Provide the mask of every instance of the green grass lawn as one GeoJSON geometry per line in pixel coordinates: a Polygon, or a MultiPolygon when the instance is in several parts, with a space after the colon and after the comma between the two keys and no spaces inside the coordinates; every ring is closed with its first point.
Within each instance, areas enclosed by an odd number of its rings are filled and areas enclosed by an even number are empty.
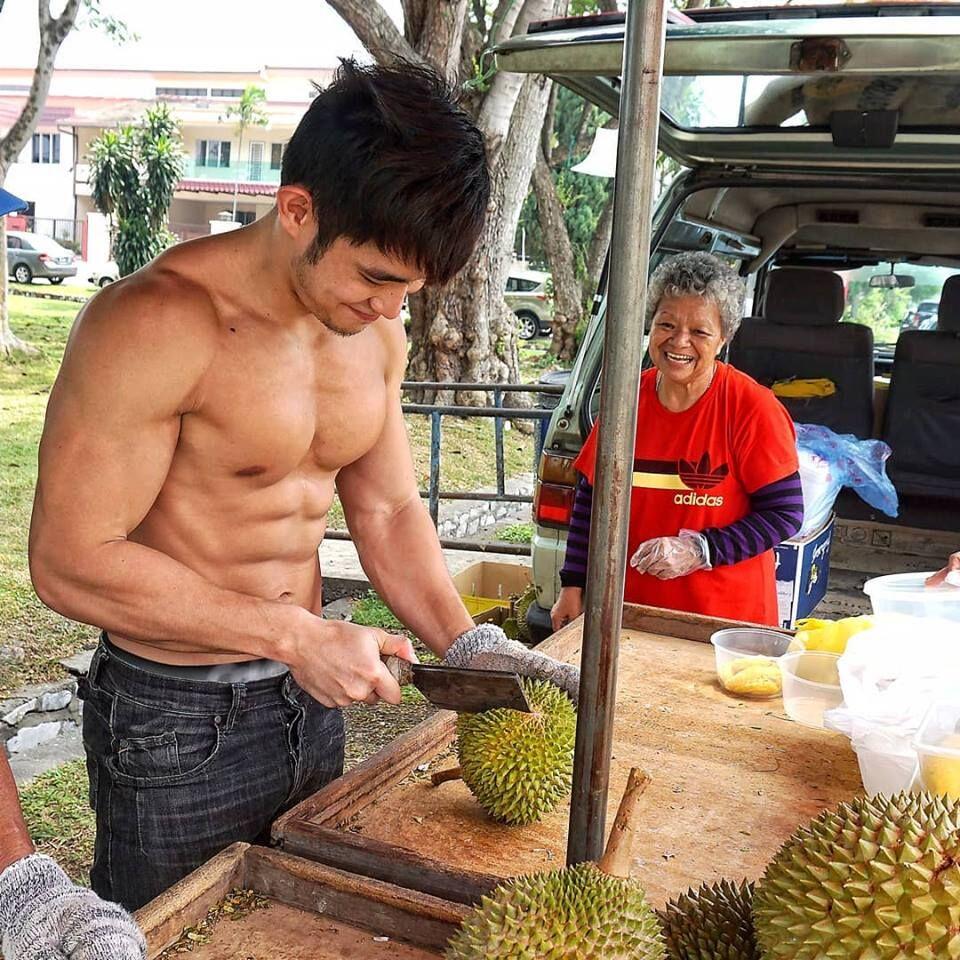
{"type": "Polygon", "coordinates": [[[91,643],[96,633],[92,628],[68,621],[43,606],[32,591],[27,562],[27,539],[36,475],[37,450],[48,393],[61,362],[66,336],[78,308],[77,304],[11,296],[11,324],[16,334],[39,348],[41,355],[0,362],[0,646],[23,652],[22,657],[0,659],[0,696],[24,685],[64,676],[57,661],[91,643]]]}
{"type": "MultiPolygon", "coordinates": [[[[10,301],[11,323],[16,334],[38,347],[41,354],[0,363],[0,649],[23,651],[23,657],[0,659],[0,697],[24,685],[62,677],[58,660],[94,643],[95,629],[66,620],[43,606],[32,591],[27,564],[27,539],[36,473],[36,455],[48,394],[61,361],[66,338],[79,305],[12,295],[10,301]]],[[[444,416],[441,453],[441,485],[444,489],[471,490],[496,484],[494,425],[489,418],[461,419],[444,416]]],[[[420,488],[426,489],[429,478],[430,423],[427,417],[411,414],[406,420],[420,488]]],[[[533,471],[533,437],[511,428],[503,434],[506,476],[533,471]]],[[[548,339],[539,339],[531,346],[523,344],[524,372],[533,381],[544,367],[548,339]]],[[[338,502],[330,515],[330,529],[344,528],[338,502]]]]}
{"type": "Polygon", "coordinates": [[[38,851],[53,857],[75,882],[89,886],[88,872],[93,859],[95,828],[94,815],[88,804],[88,780],[84,761],[80,760],[67,763],[36,778],[19,792],[27,828],[38,851]]]}

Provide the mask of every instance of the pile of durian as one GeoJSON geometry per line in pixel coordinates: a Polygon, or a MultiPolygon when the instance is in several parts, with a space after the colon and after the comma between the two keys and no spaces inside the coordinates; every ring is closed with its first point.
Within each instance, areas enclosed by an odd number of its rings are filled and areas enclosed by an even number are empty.
{"type": "Polygon", "coordinates": [[[626,874],[622,852],[616,869],[609,844],[601,864],[581,864],[564,870],[518,877],[502,884],[469,915],[447,948],[449,960],[714,960],[960,960],[960,803],[932,794],[903,794],[893,797],[859,798],[823,813],[785,843],[756,884],[722,882],[687,892],[656,913],[647,905],[641,885],[626,874]]]}

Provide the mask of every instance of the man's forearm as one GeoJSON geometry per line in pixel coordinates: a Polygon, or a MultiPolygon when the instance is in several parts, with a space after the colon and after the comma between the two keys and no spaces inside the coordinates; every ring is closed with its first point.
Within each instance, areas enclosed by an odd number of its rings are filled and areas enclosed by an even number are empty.
{"type": "Polygon", "coordinates": [[[21,813],[15,781],[5,755],[0,749],[0,874],[13,863],[32,853],[34,849],[21,813]]]}
{"type": "Polygon", "coordinates": [[[212,653],[244,654],[292,663],[299,624],[310,614],[296,606],[259,598],[218,587],[179,562],[154,549],[132,541],[120,540],[83,553],[82,560],[71,563],[51,550],[31,549],[31,574],[40,599],[65,616],[135,639],[154,644],[176,643],[212,653]]]}
{"type": "Polygon", "coordinates": [[[350,526],[364,570],[377,591],[398,618],[435,653],[442,656],[455,638],[474,625],[448,573],[435,529],[421,500],[409,500],[403,508],[390,514],[373,512],[352,520],[350,526]]]}

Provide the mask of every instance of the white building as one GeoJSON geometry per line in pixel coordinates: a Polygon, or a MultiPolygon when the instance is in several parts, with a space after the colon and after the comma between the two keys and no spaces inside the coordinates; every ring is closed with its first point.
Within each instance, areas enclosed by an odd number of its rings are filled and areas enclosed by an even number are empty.
{"type": "MultiPolygon", "coordinates": [[[[265,67],[255,71],[221,72],[101,69],[55,69],[49,94],[34,135],[8,173],[5,187],[29,203],[34,229],[73,243],[83,252],[86,216],[94,210],[89,181],[88,148],[103,130],[140,119],[147,107],[159,101],[167,102],[180,123],[186,152],[185,173],[169,210],[169,227],[181,240],[210,232],[210,221],[230,217],[235,185],[238,193],[237,219],[245,224],[271,210],[279,180],[282,151],[315,92],[312,83],[327,84],[333,72],[327,68],[265,67]],[[240,146],[236,120],[225,114],[250,84],[262,88],[267,96],[262,110],[269,118],[268,125],[247,127],[240,146]]],[[[7,131],[19,114],[32,79],[32,70],[0,67],[0,132],[7,131]]]]}

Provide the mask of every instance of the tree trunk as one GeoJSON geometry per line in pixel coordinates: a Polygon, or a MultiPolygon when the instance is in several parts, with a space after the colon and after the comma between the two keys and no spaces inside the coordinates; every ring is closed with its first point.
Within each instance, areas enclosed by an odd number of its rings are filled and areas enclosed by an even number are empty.
{"type": "MultiPolygon", "coordinates": [[[[516,319],[504,302],[503,294],[520,209],[529,186],[534,157],[529,145],[538,140],[551,84],[543,78],[496,73],[484,93],[482,86],[471,90],[463,105],[473,112],[486,139],[493,183],[487,218],[475,252],[461,273],[443,290],[426,290],[411,298],[410,354],[407,379],[447,382],[517,382],[519,378],[516,319]]],[[[464,58],[464,51],[486,49],[537,19],[545,19],[566,7],[566,0],[500,0],[493,17],[491,35],[480,38],[478,30],[467,30],[468,0],[403,0],[405,21],[403,37],[377,0],[326,0],[350,26],[377,61],[387,62],[397,57],[428,62],[452,80],[473,75],[473,60],[464,58]]],[[[482,405],[490,401],[488,393],[462,392],[455,397],[458,403],[482,405]]],[[[440,391],[435,398],[440,402],[452,402],[452,391],[440,391]]]]}
{"type": "MultiPolygon", "coordinates": [[[[37,62],[30,90],[20,114],[8,131],[0,140],[0,188],[4,185],[7,173],[32,135],[49,90],[55,59],[61,44],[74,26],[80,0],[67,0],[59,17],[51,17],[48,0],[39,0],[39,23],[40,41],[37,62]]],[[[12,333],[9,321],[9,292],[5,218],[0,217],[0,336],[0,356],[8,357],[15,353],[37,353],[35,349],[12,333]]]]}
{"type": "Polygon", "coordinates": [[[585,285],[584,298],[586,300],[595,294],[597,286],[610,243],[612,232],[614,191],[611,181],[606,201],[601,212],[588,252],[584,280],[585,285]]]}
{"type": "MultiPolygon", "coordinates": [[[[503,292],[509,268],[509,253],[534,162],[534,153],[528,146],[537,139],[546,109],[550,82],[538,75],[525,77],[506,141],[492,169],[493,187],[490,208],[474,254],[462,272],[443,290],[427,291],[411,298],[411,352],[407,373],[408,379],[471,382],[519,382],[516,318],[504,302],[503,292]]],[[[490,399],[485,393],[457,393],[456,403],[483,405],[490,399]]],[[[442,391],[434,399],[443,404],[454,400],[451,391],[442,391]]]]}
{"type": "Polygon", "coordinates": [[[544,247],[552,278],[554,300],[552,325],[553,335],[550,350],[559,360],[572,360],[575,352],[575,330],[582,317],[582,291],[575,274],[574,257],[554,179],[542,150],[538,150],[533,175],[533,183],[544,247]]]}

